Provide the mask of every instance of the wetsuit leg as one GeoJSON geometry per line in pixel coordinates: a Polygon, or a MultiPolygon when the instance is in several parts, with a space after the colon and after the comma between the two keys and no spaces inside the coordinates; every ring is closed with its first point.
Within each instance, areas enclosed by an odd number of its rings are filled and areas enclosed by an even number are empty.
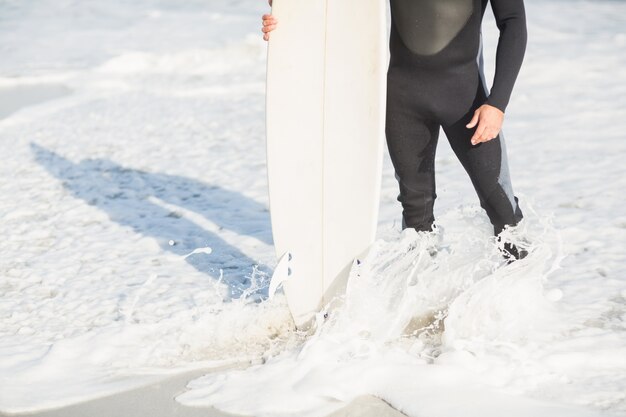
{"type": "Polygon", "coordinates": [[[414,228],[418,231],[430,231],[434,222],[433,207],[436,196],[434,162],[440,124],[424,119],[419,113],[414,110],[414,106],[403,101],[404,94],[397,90],[400,86],[396,84],[394,79],[390,76],[388,84],[388,90],[386,124],[386,137],[388,149],[398,182],[400,192],[397,198],[401,203],[403,208],[402,219],[402,229],[410,227],[414,228]]]}
{"type": "Polygon", "coordinates": [[[482,77],[481,77],[474,102],[469,112],[456,122],[442,126],[453,150],[468,174],[478,195],[481,204],[493,225],[495,235],[499,234],[503,229],[505,225],[516,225],[522,218],[522,213],[519,207],[517,198],[513,193],[508,167],[503,135],[499,135],[495,139],[473,146],[470,141],[475,129],[466,128],[475,111],[486,99],[486,91],[482,77]]]}

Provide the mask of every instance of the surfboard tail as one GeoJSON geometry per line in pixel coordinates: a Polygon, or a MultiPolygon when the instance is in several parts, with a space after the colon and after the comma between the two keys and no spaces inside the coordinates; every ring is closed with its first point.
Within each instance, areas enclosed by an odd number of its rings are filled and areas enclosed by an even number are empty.
{"type": "Polygon", "coordinates": [[[270,299],[272,299],[276,292],[279,287],[286,281],[291,278],[291,272],[290,262],[292,258],[292,254],[287,250],[280,258],[275,268],[271,278],[268,293],[270,299]]]}

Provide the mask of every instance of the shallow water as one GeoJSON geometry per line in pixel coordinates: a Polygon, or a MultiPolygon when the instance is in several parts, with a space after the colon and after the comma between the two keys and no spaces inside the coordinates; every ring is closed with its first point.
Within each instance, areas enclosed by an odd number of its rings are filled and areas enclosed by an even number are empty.
{"type": "MultiPolygon", "coordinates": [[[[295,333],[283,295],[266,301],[268,279],[275,262],[268,211],[264,132],[264,85],[265,43],[259,38],[259,16],[268,9],[263,1],[217,2],[46,2],[4,1],[0,21],[0,90],[17,92],[21,86],[62,85],[72,93],[14,104],[0,124],[0,185],[0,411],[35,410],[72,403],[137,386],[175,372],[242,361],[254,364],[249,370],[198,379],[179,401],[248,412],[252,406],[267,414],[315,414],[335,409],[363,392],[379,396],[409,415],[455,415],[454,404],[465,405],[465,415],[510,412],[512,408],[535,415],[549,402],[587,408],[573,411],[558,405],[553,413],[625,413],[626,286],[624,258],[626,215],[623,209],[626,75],[624,4],[615,2],[528,1],[530,44],[505,124],[513,183],[527,219],[520,236],[530,242],[534,252],[522,262],[504,266],[469,181],[443,139],[436,159],[438,188],[437,217],[442,233],[435,258],[421,250],[429,244],[410,232],[401,235],[397,186],[387,154],[385,158],[377,243],[348,288],[343,308],[336,309],[314,334],[295,333]]],[[[489,16],[485,28],[487,63],[492,63],[497,34],[489,16]]]]}

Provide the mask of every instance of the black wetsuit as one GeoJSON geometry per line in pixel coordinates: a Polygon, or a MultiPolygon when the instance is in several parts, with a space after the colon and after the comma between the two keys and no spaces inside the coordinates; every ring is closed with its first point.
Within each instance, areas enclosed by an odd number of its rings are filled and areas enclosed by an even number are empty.
{"type": "Polygon", "coordinates": [[[485,84],[482,68],[481,24],[488,0],[391,0],[390,62],[388,72],[386,131],[387,144],[400,188],[399,200],[403,207],[402,228],[412,227],[418,230],[431,230],[434,221],[433,208],[435,197],[434,161],[439,128],[443,128],[452,148],[470,177],[482,206],[486,211],[497,235],[507,225],[515,225],[521,220],[522,214],[512,190],[502,132],[497,138],[474,146],[469,142],[475,130],[466,128],[476,109],[486,103],[505,111],[524,56],[526,44],[526,26],[523,0],[490,0],[500,33],[496,59],[496,71],[490,95],[485,84]]]}

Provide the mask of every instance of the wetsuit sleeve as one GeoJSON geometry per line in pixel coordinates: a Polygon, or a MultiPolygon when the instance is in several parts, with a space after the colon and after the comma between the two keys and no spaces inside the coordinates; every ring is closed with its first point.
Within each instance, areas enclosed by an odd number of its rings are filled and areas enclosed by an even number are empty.
{"type": "Polygon", "coordinates": [[[513,88],[524,58],[527,40],[527,32],[525,12],[523,0],[491,0],[491,5],[500,34],[497,48],[495,76],[487,103],[499,109],[504,112],[508,104],[513,88]]]}

